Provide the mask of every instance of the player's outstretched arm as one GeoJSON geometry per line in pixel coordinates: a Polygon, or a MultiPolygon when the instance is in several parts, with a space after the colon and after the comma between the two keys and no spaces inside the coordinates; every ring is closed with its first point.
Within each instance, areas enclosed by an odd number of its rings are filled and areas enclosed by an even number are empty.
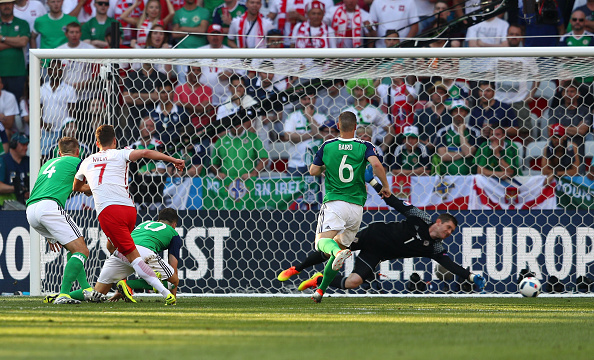
{"type": "Polygon", "coordinates": [[[373,172],[380,180],[382,184],[381,189],[377,191],[384,199],[388,198],[392,195],[391,193],[390,186],[388,182],[385,170],[378,157],[376,156],[368,156],[368,160],[372,166],[373,172]]]}
{"type": "Polygon", "coordinates": [[[431,258],[440,264],[444,267],[444,268],[458,276],[463,279],[468,280],[478,286],[480,290],[483,290],[486,284],[486,281],[484,277],[480,275],[471,273],[470,271],[464,268],[452,260],[448,255],[444,254],[437,254],[431,258]]]}
{"type": "Polygon", "coordinates": [[[135,150],[130,153],[129,159],[134,162],[142,158],[161,161],[165,161],[169,162],[173,164],[177,170],[183,170],[185,166],[185,161],[182,159],[177,159],[157,151],[152,150],[148,150],[135,150]]]}
{"type": "MultiPolygon", "coordinates": [[[[419,211],[417,208],[410,204],[406,203],[392,194],[388,197],[383,199],[386,204],[394,209],[400,213],[408,217],[411,209],[416,209],[419,211]]],[[[379,193],[383,189],[382,185],[373,177],[368,183],[379,193]]]]}

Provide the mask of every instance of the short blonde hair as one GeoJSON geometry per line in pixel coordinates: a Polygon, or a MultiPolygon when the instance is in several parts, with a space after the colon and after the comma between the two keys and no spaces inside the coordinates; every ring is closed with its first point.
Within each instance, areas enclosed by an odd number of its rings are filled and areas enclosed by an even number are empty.
{"type": "Polygon", "coordinates": [[[357,128],[356,132],[356,136],[359,137],[366,135],[370,137],[372,137],[373,133],[373,129],[369,126],[361,126],[357,128]]]}
{"type": "Polygon", "coordinates": [[[58,144],[58,147],[61,154],[65,155],[66,154],[70,155],[74,155],[79,147],[79,143],[78,143],[77,139],[76,139],[72,137],[63,137],[59,140],[58,144]]]}

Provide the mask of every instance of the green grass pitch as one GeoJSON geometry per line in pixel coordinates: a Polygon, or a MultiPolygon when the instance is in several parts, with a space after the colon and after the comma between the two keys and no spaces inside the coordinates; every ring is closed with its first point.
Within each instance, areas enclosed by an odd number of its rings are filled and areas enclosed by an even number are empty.
{"type": "Polygon", "coordinates": [[[41,297],[0,297],[0,359],[225,359],[440,359],[594,359],[594,302],[592,298],[435,298],[329,297],[317,305],[306,297],[275,298],[259,297],[180,297],[176,307],[165,307],[161,298],[145,297],[137,304],[118,303],[67,305],[42,304],[41,297]]]}

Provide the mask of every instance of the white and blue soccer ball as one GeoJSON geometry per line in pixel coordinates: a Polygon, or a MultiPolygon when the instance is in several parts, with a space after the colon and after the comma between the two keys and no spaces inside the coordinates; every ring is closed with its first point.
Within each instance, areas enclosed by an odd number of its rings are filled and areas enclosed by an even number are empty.
{"type": "Polygon", "coordinates": [[[534,277],[526,277],[520,282],[519,287],[519,291],[522,296],[527,297],[536,297],[540,294],[541,290],[541,284],[539,280],[534,277]]]}

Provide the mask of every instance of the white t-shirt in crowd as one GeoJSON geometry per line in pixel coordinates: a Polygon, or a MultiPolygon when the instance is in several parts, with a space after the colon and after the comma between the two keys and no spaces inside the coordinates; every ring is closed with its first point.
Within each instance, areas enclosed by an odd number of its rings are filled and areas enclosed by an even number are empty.
{"type": "Polygon", "coordinates": [[[81,162],[80,166],[75,178],[81,181],[86,180],[92,191],[97,213],[99,215],[103,209],[110,205],[121,205],[135,207],[128,191],[128,172],[131,152],[135,150],[126,148],[121,150],[111,149],[100,151],[88,157],[81,162]]]}
{"type": "MultiPolygon", "coordinates": [[[[301,134],[310,133],[310,124],[301,109],[290,114],[286,120],[284,126],[284,133],[293,132],[301,134]]],[[[306,166],[305,159],[308,145],[314,140],[311,139],[307,139],[294,144],[296,145],[290,150],[290,157],[287,165],[290,167],[301,167],[306,166]]],[[[312,117],[316,123],[314,126],[318,127],[322,126],[327,119],[326,115],[319,113],[315,113],[312,117]]]]}
{"type": "Polygon", "coordinates": [[[508,22],[497,17],[491,19],[472,26],[467,30],[466,40],[475,40],[479,39],[483,42],[490,44],[499,44],[502,42],[507,40],[507,33],[509,26],[508,22]]]}
{"type": "MultiPolygon", "coordinates": [[[[416,3],[412,0],[375,0],[370,7],[370,15],[373,23],[378,23],[378,37],[384,37],[387,30],[392,29],[396,30],[403,29],[399,32],[400,38],[407,38],[410,29],[408,26],[419,21],[416,3]]],[[[376,47],[385,47],[383,39],[376,42],[376,47]]]]}
{"type": "Polygon", "coordinates": [[[8,116],[19,115],[19,109],[17,100],[15,95],[5,90],[1,90],[0,95],[0,113],[4,115],[4,116],[8,116]]]}
{"type": "MultiPolygon", "coordinates": [[[[64,60],[62,62],[64,72],[63,75],[63,81],[70,85],[71,85],[92,79],[93,74],[93,64],[84,62],[64,60]]],[[[60,45],[57,49],[96,49],[94,46],[81,40],[77,47],[70,47],[68,43],[60,45]]],[[[88,87],[86,90],[79,91],[78,96],[80,100],[85,100],[92,97],[93,89],[88,87]]]]}
{"type": "Polygon", "coordinates": [[[43,106],[42,117],[43,122],[52,125],[51,131],[56,133],[61,131],[63,120],[69,116],[68,109],[70,103],[77,103],[77,97],[76,90],[71,86],[62,81],[55,91],[52,91],[49,80],[42,85],[40,92],[40,99],[43,106]]]}

